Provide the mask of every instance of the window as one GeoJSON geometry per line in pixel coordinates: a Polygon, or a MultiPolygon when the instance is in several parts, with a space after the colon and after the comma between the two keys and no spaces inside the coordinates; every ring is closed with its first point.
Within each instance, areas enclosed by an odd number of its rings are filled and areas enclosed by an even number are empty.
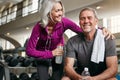
{"type": "Polygon", "coordinates": [[[17,6],[13,6],[12,8],[11,15],[11,19],[14,20],[15,20],[17,11],[17,6]]]}
{"type": "Polygon", "coordinates": [[[17,6],[12,6],[14,7],[10,7],[8,10],[7,21],[7,23],[13,20],[15,20],[17,11],[17,6]]]}
{"type": "Polygon", "coordinates": [[[27,0],[23,1],[23,16],[28,16],[26,15],[30,14],[34,13],[38,11],[38,6],[39,0],[27,0]]]}
{"type": "Polygon", "coordinates": [[[38,11],[38,2],[39,4],[38,0],[32,0],[31,10],[30,13],[34,13],[38,11]]]}
{"type": "Polygon", "coordinates": [[[7,10],[6,10],[2,12],[1,23],[1,24],[5,24],[7,20],[7,10]]]}
{"type": "Polygon", "coordinates": [[[8,9],[7,21],[8,22],[12,21],[11,20],[11,14],[10,16],[11,12],[11,8],[8,9]]]}
{"type": "Polygon", "coordinates": [[[23,17],[28,15],[28,0],[24,0],[26,1],[23,1],[23,6],[22,15],[23,17]]]}
{"type": "Polygon", "coordinates": [[[1,19],[2,13],[0,13],[0,26],[1,24],[1,19]]]}
{"type": "Polygon", "coordinates": [[[109,26],[107,26],[111,28],[110,29],[112,33],[116,33],[120,32],[120,21],[119,23],[120,19],[120,15],[118,16],[114,16],[109,19],[108,18],[109,26]]]}

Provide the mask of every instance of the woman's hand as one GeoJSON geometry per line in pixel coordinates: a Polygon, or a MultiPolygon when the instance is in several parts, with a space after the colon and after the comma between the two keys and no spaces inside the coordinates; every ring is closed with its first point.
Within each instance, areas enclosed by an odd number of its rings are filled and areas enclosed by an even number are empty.
{"type": "Polygon", "coordinates": [[[63,51],[64,53],[63,49],[57,48],[52,51],[53,56],[58,56],[63,55],[63,51]]]}
{"type": "Polygon", "coordinates": [[[102,30],[102,31],[106,38],[106,40],[111,38],[112,39],[116,38],[115,37],[107,28],[103,27],[102,30]]]}

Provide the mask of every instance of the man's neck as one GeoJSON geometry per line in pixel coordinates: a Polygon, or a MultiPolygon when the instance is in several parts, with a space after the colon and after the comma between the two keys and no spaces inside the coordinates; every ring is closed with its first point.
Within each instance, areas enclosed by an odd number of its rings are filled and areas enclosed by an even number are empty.
{"type": "Polygon", "coordinates": [[[95,29],[91,30],[91,31],[87,33],[83,33],[85,34],[85,38],[90,41],[91,40],[93,40],[95,35],[96,29],[95,29]]]}

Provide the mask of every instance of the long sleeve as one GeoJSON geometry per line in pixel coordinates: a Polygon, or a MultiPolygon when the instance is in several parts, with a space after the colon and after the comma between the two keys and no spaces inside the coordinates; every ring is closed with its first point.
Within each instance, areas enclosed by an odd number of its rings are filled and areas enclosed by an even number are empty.
{"type": "Polygon", "coordinates": [[[81,28],[71,20],[66,18],[63,18],[64,23],[63,21],[64,24],[64,28],[65,30],[69,29],[73,31],[73,32],[80,33],[78,32],[83,32],[81,28]]]}
{"type": "Polygon", "coordinates": [[[31,35],[26,47],[26,54],[29,56],[37,58],[44,58],[42,59],[52,58],[53,56],[51,51],[40,51],[36,49],[37,42],[40,35],[40,26],[38,22],[34,27],[32,31],[31,35]]]}

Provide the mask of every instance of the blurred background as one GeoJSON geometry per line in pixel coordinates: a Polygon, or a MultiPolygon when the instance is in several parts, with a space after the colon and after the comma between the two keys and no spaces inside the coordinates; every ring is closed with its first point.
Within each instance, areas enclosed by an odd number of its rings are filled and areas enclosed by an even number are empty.
{"type": "MultiPolygon", "coordinates": [[[[17,55],[21,56],[26,57],[25,53],[25,49],[26,43],[29,37],[30,37],[31,31],[36,22],[38,22],[40,19],[40,15],[39,17],[40,12],[38,12],[38,7],[42,5],[38,3],[42,0],[0,0],[0,46],[2,47],[3,51],[3,55],[7,54],[12,55],[17,55]]],[[[98,26],[103,26],[110,30],[115,36],[116,38],[116,46],[118,57],[120,59],[120,4],[120,0],[62,0],[63,3],[65,8],[65,16],[69,18],[78,24],[78,17],[80,10],[84,7],[90,7],[94,8],[98,12],[99,22],[98,26]]],[[[66,41],[71,37],[75,35],[75,33],[69,30],[67,30],[64,35],[66,41]]],[[[120,69],[118,66],[118,73],[120,73],[120,69]]],[[[118,65],[120,62],[120,60],[119,61],[118,59],[118,65]]]]}

